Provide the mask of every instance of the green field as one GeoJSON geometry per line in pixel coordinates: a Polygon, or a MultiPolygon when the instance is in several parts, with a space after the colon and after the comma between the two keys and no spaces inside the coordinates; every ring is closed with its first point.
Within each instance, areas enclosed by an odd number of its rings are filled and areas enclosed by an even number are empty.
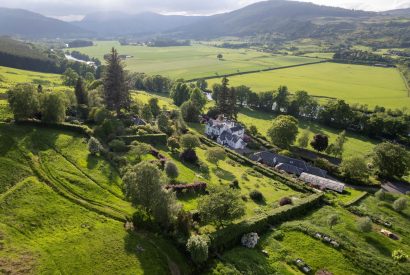
{"type": "MultiPolygon", "coordinates": [[[[345,64],[328,63],[305,66],[251,74],[242,75],[229,78],[231,86],[245,85],[250,87],[256,92],[273,90],[282,85],[286,85],[293,92],[300,90],[305,90],[310,94],[316,96],[343,99],[350,103],[366,104],[372,107],[377,105],[389,108],[401,108],[410,106],[410,98],[404,82],[400,74],[397,69],[345,64]]],[[[214,83],[220,83],[221,79],[213,79],[208,81],[211,85],[214,83]]]]}
{"type": "MultiPolygon", "coordinates": [[[[238,120],[248,126],[255,125],[258,129],[261,134],[266,136],[268,129],[272,126],[272,121],[275,117],[275,115],[243,108],[238,115],[238,120]]],[[[344,151],[343,155],[344,157],[356,155],[365,155],[370,153],[377,142],[356,134],[351,133],[347,133],[346,137],[347,137],[344,147],[344,151]]],[[[299,135],[301,135],[304,130],[308,130],[310,134],[310,141],[315,134],[322,133],[326,134],[329,138],[329,143],[335,141],[338,135],[342,131],[339,131],[320,125],[316,123],[299,120],[299,135]]],[[[314,150],[312,149],[309,144],[309,149],[314,150]]]]}
{"type": "Polygon", "coordinates": [[[188,269],[181,255],[168,242],[157,236],[143,232],[129,232],[124,229],[124,223],[119,221],[132,214],[135,210],[122,196],[122,183],[115,169],[102,158],[89,156],[85,140],[82,136],[66,132],[0,124],[0,273],[10,274],[114,274],[170,274],[170,265],[178,265],[182,273],[186,273],[188,269]],[[142,247],[144,251],[136,252],[136,246],[142,247]]]}
{"type": "Polygon", "coordinates": [[[68,87],[63,87],[62,82],[61,75],[55,74],[45,73],[23,70],[0,66],[0,94],[6,91],[11,87],[19,83],[31,83],[36,85],[41,84],[45,88],[66,88],[68,87]]]}
{"type": "Polygon", "coordinates": [[[143,72],[149,74],[158,74],[170,77],[175,79],[178,78],[191,79],[200,77],[213,76],[255,70],[315,62],[319,61],[315,58],[291,56],[283,56],[260,52],[250,49],[230,49],[218,48],[201,44],[194,44],[193,46],[179,47],[159,47],[131,46],[122,46],[116,41],[97,41],[95,46],[72,49],[103,60],[103,56],[108,53],[112,47],[116,48],[120,54],[124,55],[133,56],[126,59],[126,69],[135,72],[143,72]],[[224,55],[223,60],[218,60],[216,56],[220,53],[224,55]]]}

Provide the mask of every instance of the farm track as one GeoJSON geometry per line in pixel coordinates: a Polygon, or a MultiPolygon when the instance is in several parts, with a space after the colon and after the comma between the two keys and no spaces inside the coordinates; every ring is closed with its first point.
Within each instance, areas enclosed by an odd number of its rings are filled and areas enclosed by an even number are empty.
{"type": "Polygon", "coordinates": [[[229,74],[217,75],[205,77],[196,78],[187,80],[184,81],[187,82],[192,82],[200,80],[207,80],[220,78],[225,77],[229,77],[243,75],[256,73],[272,71],[285,69],[299,67],[313,65],[317,64],[326,63],[330,61],[328,60],[321,60],[323,61],[318,61],[293,65],[284,66],[273,68],[261,69],[248,71],[233,73],[229,74]]]}

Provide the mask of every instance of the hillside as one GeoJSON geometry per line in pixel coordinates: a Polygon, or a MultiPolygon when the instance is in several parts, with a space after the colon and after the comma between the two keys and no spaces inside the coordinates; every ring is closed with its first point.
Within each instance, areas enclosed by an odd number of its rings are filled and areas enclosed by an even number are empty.
{"type": "Polygon", "coordinates": [[[10,35],[31,38],[56,37],[62,37],[83,36],[88,33],[84,30],[71,24],[55,19],[44,16],[36,13],[21,9],[0,8],[0,35],[10,35]]]}
{"type": "Polygon", "coordinates": [[[373,13],[323,6],[313,5],[315,4],[280,0],[282,1],[270,1],[260,2],[235,11],[206,18],[194,24],[176,29],[175,32],[181,35],[191,36],[197,38],[202,38],[224,36],[238,36],[253,35],[259,33],[280,33],[286,36],[295,37],[309,34],[314,32],[319,26],[314,25],[311,20],[324,17],[341,18],[362,18],[373,15],[373,13]]]}
{"type": "Polygon", "coordinates": [[[101,35],[138,35],[153,34],[162,32],[197,22],[203,18],[198,16],[184,16],[170,15],[170,16],[153,13],[143,13],[134,15],[117,12],[101,12],[97,13],[93,13],[86,16],[82,21],[73,23],[76,25],[84,29],[92,31],[101,35]]]}

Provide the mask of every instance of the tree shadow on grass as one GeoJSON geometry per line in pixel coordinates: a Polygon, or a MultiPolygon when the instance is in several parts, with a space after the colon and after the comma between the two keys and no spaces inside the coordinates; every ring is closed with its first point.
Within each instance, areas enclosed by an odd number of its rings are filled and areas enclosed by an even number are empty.
{"type": "Polygon", "coordinates": [[[135,255],[137,259],[144,274],[165,274],[169,272],[167,261],[155,245],[150,239],[147,233],[141,233],[133,231],[128,231],[124,239],[124,249],[127,254],[135,255]]]}
{"type": "Polygon", "coordinates": [[[370,236],[366,236],[365,239],[367,243],[371,245],[376,249],[382,254],[388,257],[392,256],[390,251],[385,245],[375,238],[370,236]]]}
{"type": "Polygon", "coordinates": [[[216,167],[211,169],[212,171],[218,178],[229,181],[233,181],[235,178],[235,177],[232,173],[221,168],[220,167],[216,167]]]}
{"type": "Polygon", "coordinates": [[[90,154],[88,154],[87,159],[87,168],[91,170],[95,168],[96,167],[98,163],[98,159],[97,157],[90,154]]]}

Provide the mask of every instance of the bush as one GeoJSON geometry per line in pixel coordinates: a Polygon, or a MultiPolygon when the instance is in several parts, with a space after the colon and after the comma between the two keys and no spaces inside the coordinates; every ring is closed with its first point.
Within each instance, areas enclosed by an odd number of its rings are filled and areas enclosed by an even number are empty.
{"type": "Polygon", "coordinates": [[[249,248],[254,248],[257,244],[260,238],[259,237],[257,233],[251,232],[253,233],[249,233],[242,236],[241,240],[241,244],[246,247],[249,248]]]}
{"type": "Polygon", "coordinates": [[[210,170],[209,171],[209,166],[204,162],[199,160],[198,162],[199,168],[199,170],[202,174],[207,175],[209,174],[210,170]]]}
{"type": "Polygon", "coordinates": [[[179,174],[178,168],[173,162],[167,161],[165,167],[165,171],[167,176],[172,179],[176,179],[177,178],[179,174]]]}
{"type": "Polygon", "coordinates": [[[189,238],[189,239],[186,245],[187,249],[189,252],[193,261],[196,263],[201,263],[207,261],[208,257],[209,243],[210,242],[208,236],[204,235],[194,235],[189,238]]]}
{"type": "Polygon", "coordinates": [[[250,195],[249,195],[252,200],[257,202],[261,202],[265,199],[264,198],[263,194],[259,191],[258,190],[254,190],[250,192],[250,195]]]}
{"type": "Polygon", "coordinates": [[[402,262],[406,261],[409,257],[403,250],[399,249],[398,250],[394,250],[392,254],[392,257],[395,261],[402,262]]]}
{"type": "Polygon", "coordinates": [[[128,148],[124,142],[124,141],[118,139],[114,139],[108,144],[111,151],[118,153],[121,152],[125,152],[129,149],[128,148]]]}
{"type": "Polygon", "coordinates": [[[395,211],[400,212],[404,210],[407,206],[407,199],[403,197],[401,197],[394,201],[393,206],[394,210],[397,210],[395,211]]]}
{"type": "Polygon", "coordinates": [[[375,197],[379,200],[384,201],[382,200],[386,200],[387,196],[386,197],[386,192],[382,189],[378,190],[375,194],[375,197]]]}
{"type": "Polygon", "coordinates": [[[289,205],[287,204],[292,204],[292,202],[291,198],[287,197],[284,197],[280,199],[279,204],[280,206],[289,205]]]}
{"type": "Polygon", "coordinates": [[[194,149],[186,149],[180,154],[180,158],[184,161],[189,163],[196,164],[198,162],[198,158],[194,149]]]}
{"type": "Polygon", "coordinates": [[[238,179],[237,181],[236,179],[232,181],[229,186],[233,189],[239,189],[239,184],[238,179]]]}
{"type": "Polygon", "coordinates": [[[359,220],[357,226],[360,231],[363,232],[371,232],[372,230],[372,221],[369,217],[365,217],[360,219],[359,220]]]}
{"type": "Polygon", "coordinates": [[[338,167],[326,159],[322,158],[318,158],[314,161],[314,165],[319,168],[323,169],[331,173],[337,173],[338,169],[338,167]]]}
{"type": "Polygon", "coordinates": [[[88,142],[88,149],[91,154],[94,155],[98,154],[103,148],[100,142],[96,138],[92,137],[91,137],[88,142]]]}
{"type": "Polygon", "coordinates": [[[284,236],[284,233],[280,230],[275,230],[273,234],[272,235],[273,238],[277,240],[283,240],[284,236]]]}
{"type": "Polygon", "coordinates": [[[192,134],[186,134],[181,136],[180,141],[181,147],[185,149],[193,149],[199,146],[200,145],[200,141],[198,137],[192,134]]]}

